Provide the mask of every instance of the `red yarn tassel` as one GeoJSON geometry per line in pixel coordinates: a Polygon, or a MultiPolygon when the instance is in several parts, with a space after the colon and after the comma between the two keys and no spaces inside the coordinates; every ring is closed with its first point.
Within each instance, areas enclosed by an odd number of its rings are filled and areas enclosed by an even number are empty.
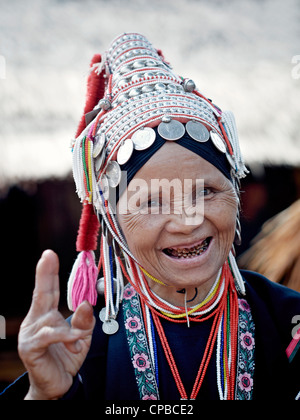
{"type": "MultiPolygon", "coordinates": [[[[80,122],[77,131],[76,136],[77,138],[86,126],[85,116],[88,112],[92,111],[99,101],[99,100],[103,98],[105,90],[105,82],[104,75],[105,69],[103,69],[99,75],[93,70],[90,73],[87,83],[87,89],[86,102],[83,115],[80,122]]],[[[90,64],[91,69],[95,63],[101,63],[101,54],[95,54],[90,64]]]]}
{"type": "Polygon", "coordinates": [[[80,221],[76,245],[77,252],[85,251],[96,250],[97,246],[97,242],[99,227],[100,227],[98,219],[93,210],[93,206],[89,204],[85,204],[82,209],[82,213],[80,221]]]}

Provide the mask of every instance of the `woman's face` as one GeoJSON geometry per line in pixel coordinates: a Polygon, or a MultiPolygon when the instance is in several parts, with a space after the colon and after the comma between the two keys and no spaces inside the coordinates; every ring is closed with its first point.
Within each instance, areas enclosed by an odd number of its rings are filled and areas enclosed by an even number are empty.
{"type": "Polygon", "coordinates": [[[189,150],[173,142],[166,142],[162,148],[139,170],[128,186],[127,192],[120,199],[118,205],[118,220],[130,250],[142,267],[150,274],[164,283],[177,288],[199,287],[206,284],[207,289],[216,278],[218,272],[228,255],[234,239],[238,200],[231,182],[217,169],[213,165],[189,150]]]}

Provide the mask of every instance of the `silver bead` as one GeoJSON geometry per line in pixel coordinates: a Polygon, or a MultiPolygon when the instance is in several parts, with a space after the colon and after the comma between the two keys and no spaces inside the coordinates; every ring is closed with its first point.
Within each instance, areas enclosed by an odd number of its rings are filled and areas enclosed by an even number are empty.
{"type": "Polygon", "coordinates": [[[158,90],[165,90],[166,88],[166,86],[162,83],[156,83],[155,85],[155,89],[158,90]]]}
{"type": "Polygon", "coordinates": [[[171,116],[167,115],[164,115],[162,118],[162,122],[167,123],[171,121],[172,120],[171,116]]]}
{"type": "Polygon", "coordinates": [[[104,278],[101,278],[97,280],[96,289],[97,289],[97,293],[100,295],[104,295],[104,291],[105,287],[104,284],[104,278]]]}
{"type": "Polygon", "coordinates": [[[149,85],[144,85],[141,90],[142,90],[143,94],[144,93],[150,92],[154,90],[154,85],[151,85],[147,84],[149,85]]]}
{"type": "Polygon", "coordinates": [[[193,92],[193,91],[196,87],[195,82],[193,80],[189,79],[185,79],[183,82],[183,87],[186,92],[193,92]]]}
{"type": "Polygon", "coordinates": [[[132,65],[133,68],[136,69],[143,68],[144,66],[144,60],[138,60],[140,61],[135,61],[132,65]]]}
{"type": "Polygon", "coordinates": [[[107,110],[111,108],[111,103],[108,99],[104,98],[99,101],[99,105],[101,109],[106,111],[107,110]]]}
{"type": "Polygon", "coordinates": [[[134,88],[132,88],[129,92],[129,97],[133,97],[139,95],[141,93],[140,89],[134,88]]]}
{"type": "Polygon", "coordinates": [[[144,74],[144,78],[151,78],[155,76],[155,73],[150,71],[149,71],[144,74]]]}
{"type": "Polygon", "coordinates": [[[129,98],[127,94],[123,94],[119,96],[117,100],[119,104],[120,103],[121,103],[128,100],[128,98],[129,98]]]}

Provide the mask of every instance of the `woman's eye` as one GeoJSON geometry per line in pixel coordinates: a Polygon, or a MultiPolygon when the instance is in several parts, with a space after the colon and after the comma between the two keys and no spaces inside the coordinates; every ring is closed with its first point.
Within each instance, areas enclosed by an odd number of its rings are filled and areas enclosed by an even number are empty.
{"type": "Polygon", "coordinates": [[[149,200],[148,202],[148,206],[149,208],[154,207],[160,206],[160,204],[159,200],[151,199],[153,200],[149,200]]]}
{"type": "Polygon", "coordinates": [[[202,189],[197,192],[197,196],[200,197],[198,196],[202,197],[205,196],[203,197],[210,195],[212,193],[212,189],[210,188],[204,188],[202,189]]]}
{"type": "Polygon", "coordinates": [[[160,206],[160,204],[159,200],[151,199],[150,200],[142,202],[140,205],[140,209],[143,210],[160,206]]]}

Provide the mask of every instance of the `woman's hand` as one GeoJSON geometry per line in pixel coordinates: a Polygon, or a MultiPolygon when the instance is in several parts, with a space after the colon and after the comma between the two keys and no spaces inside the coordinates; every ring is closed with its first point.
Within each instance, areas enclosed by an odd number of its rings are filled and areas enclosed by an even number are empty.
{"type": "Polygon", "coordinates": [[[26,399],[57,399],[64,395],[72,385],[73,379],[84,361],[90,346],[95,321],[92,306],[87,302],[83,302],[74,313],[70,326],[58,311],[59,293],[59,263],[57,255],[52,251],[45,251],[37,264],[36,273],[36,280],[31,307],[20,328],[18,350],[21,358],[29,374],[30,386],[26,399]]]}

